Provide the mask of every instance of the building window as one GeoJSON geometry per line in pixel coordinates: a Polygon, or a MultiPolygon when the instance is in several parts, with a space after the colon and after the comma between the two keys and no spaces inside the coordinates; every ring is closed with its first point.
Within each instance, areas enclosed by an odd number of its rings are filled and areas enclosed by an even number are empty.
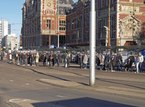
{"type": "Polygon", "coordinates": [[[46,23],[46,27],[49,29],[51,29],[51,20],[49,19],[47,19],[46,23]]]}
{"type": "Polygon", "coordinates": [[[63,31],[66,30],[65,24],[66,26],[66,21],[62,20],[60,20],[59,23],[59,30],[63,31]]]}
{"type": "Polygon", "coordinates": [[[65,26],[66,24],[67,23],[63,20],[59,21],[59,23],[60,26],[65,26]]]}
{"type": "Polygon", "coordinates": [[[75,20],[72,20],[71,23],[71,29],[74,29],[75,27],[74,28],[75,24],[75,20]]]}
{"type": "Polygon", "coordinates": [[[64,27],[59,27],[60,32],[61,31],[65,31],[67,29],[64,27]]]}

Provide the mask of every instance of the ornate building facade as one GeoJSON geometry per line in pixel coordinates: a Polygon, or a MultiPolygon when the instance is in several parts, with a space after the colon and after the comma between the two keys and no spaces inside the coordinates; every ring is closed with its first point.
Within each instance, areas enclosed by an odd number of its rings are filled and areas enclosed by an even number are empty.
{"type": "MultiPolygon", "coordinates": [[[[133,45],[137,45],[136,40],[134,40],[134,36],[137,36],[140,29],[141,24],[145,21],[145,7],[144,0],[96,0],[96,45],[99,46],[107,46],[108,41],[110,38],[110,45],[113,46],[120,46],[133,45]],[[110,36],[108,34],[109,32],[110,36]]],[[[89,45],[89,30],[90,10],[90,0],[79,0],[77,4],[75,4],[73,9],[68,13],[67,18],[67,45],[70,46],[79,46],[77,45],[84,46],[89,45]]]]}
{"type": "Polygon", "coordinates": [[[39,49],[43,47],[49,48],[52,45],[57,46],[59,42],[60,45],[64,45],[65,43],[66,27],[65,29],[66,23],[66,11],[70,8],[72,7],[72,0],[26,0],[22,9],[22,45],[24,49],[39,49]]]}
{"type": "Polygon", "coordinates": [[[136,36],[138,36],[138,31],[140,31],[141,24],[144,22],[145,22],[145,1],[143,0],[119,0],[119,2],[117,6],[118,10],[117,15],[118,20],[117,21],[117,29],[118,27],[117,36],[117,45],[123,46],[124,45],[133,45],[137,44],[136,40],[133,38],[136,36]]]}

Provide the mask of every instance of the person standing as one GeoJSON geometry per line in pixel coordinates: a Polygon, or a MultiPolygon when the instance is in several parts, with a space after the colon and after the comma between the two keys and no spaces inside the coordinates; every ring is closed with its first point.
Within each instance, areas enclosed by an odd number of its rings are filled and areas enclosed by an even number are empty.
{"type": "Polygon", "coordinates": [[[135,61],[136,69],[136,73],[139,73],[139,55],[138,55],[136,56],[135,57],[135,61]]]}
{"type": "Polygon", "coordinates": [[[36,66],[38,66],[39,60],[39,53],[37,52],[35,57],[37,58],[35,58],[36,66]]]}
{"type": "Polygon", "coordinates": [[[9,63],[12,63],[12,53],[9,53],[9,63]]]}
{"type": "Polygon", "coordinates": [[[142,72],[142,64],[144,60],[144,56],[140,53],[139,54],[139,71],[142,72]]]}
{"type": "Polygon", "coordinates": [[[64,67],[67,68],[68,66],[68,53],[66,53],[68,52],[64,53],[64,67]]]}
{"type": "Polygon", "coordinates": [[[84,67],[83,66],[83,54],[81,53],[79,53],[78,57],[78,61],[80,65],[80,68],[84,67]]]}
{"type": "Polygon", "coordinates": [[[88,56],[85,52],[83,59],[83,61],[84,69],[88,68],[87,67],[88,61],[88,56]]]}

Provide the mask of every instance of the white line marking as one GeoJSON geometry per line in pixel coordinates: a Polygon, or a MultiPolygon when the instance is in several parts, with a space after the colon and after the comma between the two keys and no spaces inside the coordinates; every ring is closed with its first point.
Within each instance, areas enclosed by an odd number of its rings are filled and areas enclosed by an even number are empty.
{"type": "Polygon", "coordinates": [[[60,95],[56,95],[56,97],[60,98],[64,98],[65,96],[60,95]]]}
{"type": "Polygon", "coordinates": [[[14,82],[14,80],[9,80],[10,82],[14,82]]]}
{"type": "Polygon", "coordinates": [[[16,103],[23,102],[32,101],[29,99],[10,99],[9,102],[15,102],[16,103]]]}
{"type": "Polygon", "coordinates": [[[25,85],[30,85],[30,83],[26,83],[25,85]]]}

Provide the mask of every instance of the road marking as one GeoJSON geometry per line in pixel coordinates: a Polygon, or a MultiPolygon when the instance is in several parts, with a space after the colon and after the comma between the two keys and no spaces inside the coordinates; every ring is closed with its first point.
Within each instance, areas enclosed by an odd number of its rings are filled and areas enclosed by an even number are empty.
{"type": "Polygon", "coordinates": [[[33,107],[32,104],[32,103],[36,102],[36,101],[28,99],[10,99],[9,101],[10,103],[14,103],[20,106],[21,107],[33,107]]]}
{"type": "Polygon", "coordinates": [[[24,84],[27,85],[27,86],[31,84],[29,83],[24,84]]]}
{"type": "Polygon", "coordinates": [[[9,102],[19,103],[20,102],[27,102],[32,100],[29,99],[10,99],[9,102]]]}
{"type": "Polygon", "coordinates": [[[56,97],[60,98],[64,98],[65,96],[60,95],[56,95],[56,97]]]}
{"type": "Polygon", "coordinates": [[[14,82],[14,80],[9,80],[10,82],[14,82]]]}

